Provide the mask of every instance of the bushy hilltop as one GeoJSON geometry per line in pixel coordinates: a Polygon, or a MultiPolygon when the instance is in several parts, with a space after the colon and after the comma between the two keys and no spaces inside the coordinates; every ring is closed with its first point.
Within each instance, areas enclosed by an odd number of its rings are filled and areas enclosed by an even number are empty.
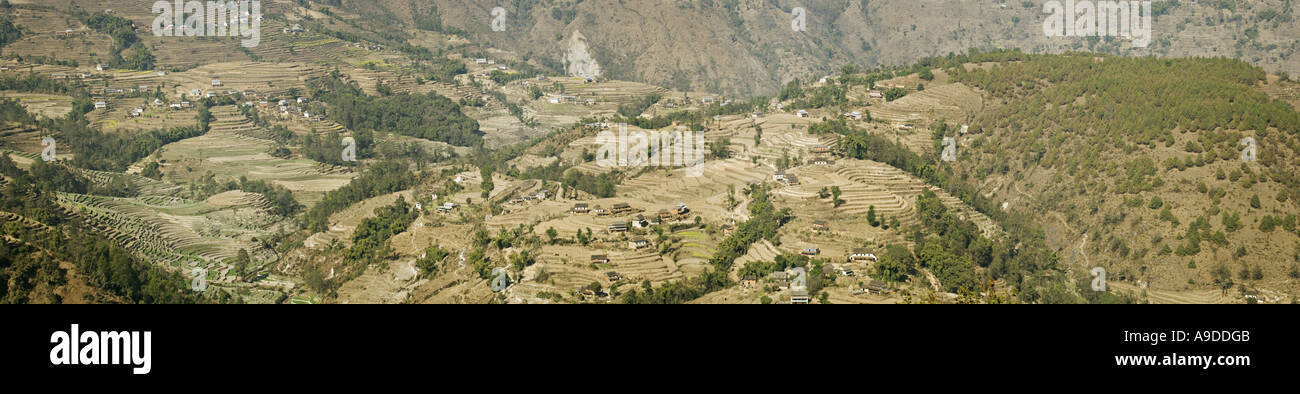
{"type": "Polygon", "coordinates": [[[1008,199],[1023,197],[1052,224],[1060,223],[1061,236],[1090,256],[1089,262],[1112,271],[1117,279],[1152,284],[1165,289],[1244,286],[1294,290],[1300,271],[1300,231],[1296,222],[1299,213],[1300,117],[1293,104],[1269,96],[1264,89],[1293,86],[1241,61],[1225,59],[1137,59],[1084,54],[1053,57],[1031,56],[1022,61],[988,69],[953,69],[953,80],[979,88],[1004,104],[976,116],[977,133],[960,138],[970,143],[955,166],[961,175],[978,183],[1006,185],[981,190],[1008,199]],[[1243,158],[1243,150],[1255,150],[1254,157],[1243,158]]]}
{"type": "MultiPolygon", "coordinates": [[[[1117,283],[1160,291],[1239,290],[1245,293],[1294,294],[1300,274],[1299,183],[1296,177],[1300,145],[1300,104],[1294,93],[1298,84],[1238,60],[1219,58],[1179,59],[1131,58],[1092,53],[1033,55],[1012,51],[927,59],[910,68],[849,72],[837,83],[810,89],[792,82],[780,95],[840,113],[865,105],[867,119],[938,97],[928,92],[955,85],[977,89],[988,105],[964,118],[946,119],[916,108],[930,118],[913,121],[929,143],[905,146],[897,140],[913,132],[869,132],[836,120],[810,131],[843,135],[838,144],[841,156],[876,159],[924,175],[997,220],[1012,233],[1028,229],[1029,239],[1041,240],[1075,272],[1102,266],[1117,283]],[[882,106],[862,103],[844,92],[889,86],[899,96],[912,96],[882,106]],[[941,161],[946,137],[954,140],[955,161],[941,161]],[[923,82],[915,86],[897,87],[905,80],[923,82]],[[1025,213],[1033,219],[1016,222],[1025,213]]],[[[891,120],[875,119],[891,127],[891,120]]]]}
{"type": "Polygon", "coordinates": [[[453,34],[521,54],[536,63],[562,72],[578,35],[607,77],[651,83],[683,91],[718,91],[735,94],[770,94],[794,77],[836,74],[840,65],[855,64],[870,67],[908,64],[926,57],[965,52],[969,49],[1018,48],[1038,54],[1083,50],[1136,56],[1187,57],[1225,56],[1244,60],[1273,72],[1300,73],[1299,44],[1300,29],[1291,0],[1154,1],[1154,39],[1148,48],[1132,48],[1129,40],[1114,38],[1049,38],[1043,33],[1045,1],[985,0],[980,1],[916,0],[837,1],[715,0],[593,1],[569,0],[516,1],[496,3],[465,0],[410,1],[406,0],[335,0],[312,4],[348,9],[374,20],[391,21],[393,35],[433,33],[453,34]],[[494,31],[492,9],[499,6],[506,10],[505,31],[494,31]],[[794,32],[795,7],[806,9],[806,31],[794,32]]]}

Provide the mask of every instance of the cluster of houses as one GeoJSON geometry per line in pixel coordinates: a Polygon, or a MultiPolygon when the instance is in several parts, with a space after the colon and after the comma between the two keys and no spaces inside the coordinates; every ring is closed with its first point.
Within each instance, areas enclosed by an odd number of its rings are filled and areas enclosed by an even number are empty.
{"type": "Polygon", "coordinates": [[[513,198],[508,201],[507,200],[507,204],[512,205],[520,204],[533,201],[538,201],[545,200],[551,197],[550,191],[546,189],[542,189],[537,192],[538,193],[525,195],[513,198]]]}
{"type": "Polygon", "coordinates": [[[441,214],[446,214],[451,212],[457,208],[457,204],[452,202],[448,201],[437,207],[436,211],[441,214]]]}
{"type": "Polygon", "coordinates": [[[573,95],[565,94],[559,95],[548,95],[547,99],[549,103],[554,104],[575,103],[590,106],[596,105],[597,101],[593,98],[585,98],[573,95]]]}
{"type": "Polygon", "coordinates": [[[773,180],[787,186],[799,185],[800,183],[798,177],[794,174],[789,174],[783,171],[777,171],[773,176],[773,180]]]}
{"type": "Polygon", "coordinates": [[[351,44],[352,47],[366,49],[372,51],[380,51],[384,50],[384,46],[380,44],[373,44],[360,42],[356,42],[351,44]]]}

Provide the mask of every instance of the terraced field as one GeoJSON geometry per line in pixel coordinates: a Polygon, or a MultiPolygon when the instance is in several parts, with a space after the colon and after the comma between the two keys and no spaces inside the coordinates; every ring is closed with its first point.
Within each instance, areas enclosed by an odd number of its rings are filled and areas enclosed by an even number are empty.
{"type": "Polygon", "coordinates": [[[234,106],[220,106],[212,108],[211,112],[215,118],[210,132],[202,136],[169,144],[160,149],[159,158],[166,161],[163,165],[164,180],[180,184],[196,182],[210,172],[219,180],[236,180],[242,177],[270,182],[290,189],[302,204],[309,206],[320,200],[325,193],[347,184],[356,173],[335,171],[317,162],[306,159],[284,159],[271,156],[269,152],[276,146],[274,142],[242,135],[248,133],[255,128],[234,106]]]}

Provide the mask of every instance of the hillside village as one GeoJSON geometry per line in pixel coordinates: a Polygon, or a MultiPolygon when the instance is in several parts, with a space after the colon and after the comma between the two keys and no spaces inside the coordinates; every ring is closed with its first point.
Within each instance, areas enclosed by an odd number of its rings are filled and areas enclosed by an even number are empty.
{"type": "Polygon", "coordinates": [[[533,56],[476,42],[471,34],[444,27],[396,39],[365,14],[328,2],[266,0],[261,45],[242,49],[234,39],[157,37],[146,31],[150,10],[115,0],[47,4],[10,0],[0,13],[22,31],[0,54],[0,159],[4,243],[17,259],[44,265],[40,285],[6,287],[8,302],[445,303],[720,303],[753,304],[1034,303],[1286,303],[1300,295],[1300,233],[1294,227],[1300,193],[1294,182],[1300,83],[1236,60],[1181,59],[1178,67],[1218,74],[1208,77],[1169,72],[1167,83],[1204,79],[1211,90],[1186,93],[1197,103],[1246,115],[1166,127],[1147,141],[1114,144],[1114,134],[1083,134],[1069,157],[1045,147],[1098,107],[1088,106],[1108,94],[1092,91],[1063,101],[1051,87],[1089,83],[1085,76],[1048,74],[1055,64],[1121,64],[1158,69],[1176,65],[1104,54],[1036,55],[997,49],[921,59],[905,66],[846,65],[837,70],[788,79],[769,97],[566,73],[533,56]],[[599,135],[622,126],[630,132],[701,132],[708,149],[698,178],[682,166],[601,165],[599,135]],[[1242,136],[1254,136],[1264,147],[1257,162],[1234,160],[1242,136]],[[1092,291],[1088,271],[1099,266],[1111,271],[1109,292],[1092,291]],[[1065,107],[1037,124],[1023,108],[1065,107]],[[86,239],[94,247],[59,249],[68,239],[86,239]],[[98,266],[90,256],[114,256],[98,266]]]}

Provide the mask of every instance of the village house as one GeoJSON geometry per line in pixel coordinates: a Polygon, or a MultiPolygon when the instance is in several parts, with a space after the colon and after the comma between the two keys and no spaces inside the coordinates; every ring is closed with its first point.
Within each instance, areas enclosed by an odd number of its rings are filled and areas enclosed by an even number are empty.
{"type": "Polygon", "coordinates": [[[809,164],[816,165],[826,165],[833,164],[833,161],[832,161],[825,157],[815,157],[809,161],[809,164]]]}
{"type": "Polygon", "coordinates": [[[609,264],[610,260],[607,255],[590,255],[590,262],[593,264],[609,264]]]}
{"type": "Polygon", "coordinates": [[[211,82],[211,86],[216,87],[224,86],[221,80],[217,79],[213,79],[211,82]]]}
{"type": "Polygon", "coordinates": [[[860,121],[863,117],[861,112],[857,111],[854,111],[847,114],[847,117],[852,120],[856,121],[860,121]]]}
{"type": "Polygon", "coordinates": [[[611,282],[617,282],[621,280],[620,276],[617,272],[611,271],[605,273],[607,280],[611,282]]]}
{"type": "Polygon", "coordinates": [[[807,289],[795,289],[791,291],[791,304],[808,304],[810,301],[809,293],[807,289]]]}
{"type": "Polygon", "coordinates": [[[884,93],[878,90],[871,90],[868,92],[869,98],[874,99],[884,99],[884,93]]]}
{"type": "Polygon", "coordinates": [[[614,222],[608,226],[608,231],[612,233],[619,232],[628,232],[629,227],[627,222],[614,222]]]}
{"type": "Polygon", "coordinates": [[[650,242],[646,239],[642,237],[637,237],[629,241],[629,248],[634,249],[639,249],[650,246],[650,242]]]}
{"type": "Polygon", "coordinates": [[[865,290],[871,293],[876,294],[882,294],[888,291],[888,286],[886,283],[876,280],[872,280],[866,285],[865,290]]]}
{"type": "Polygon", "coordinates": [[[914,125],[910,124],[902,124],[898,125],[898,130],[912,130],[915,128],[914,125]]]}
{"type": "Polygon", "coordinates": [[[94,103],[94,108],[97,109],[106,109],[107,107],[107,103],[103,101],[98,101],[94,103]]]}
{"type": "Polygon", "coordinates": [[[648,220],[647,222],[643,215],[638,214],[632,222],[633,228],[646,228],[650,225],[648,220]]]}
{"type": "Polygon", "coordinates": [[[780,182],[785,180],[787,176],[787,174],[783,171],[777,171],[773,176],[773,180],[776,181],[780,182]]]}
{"type": "Polygon", "coordinates": [[[597,216],[605,216],[610,214],[607,210],[603,208],[599,205],[595,205],[592,209],[592,213],[596,215],[597,216]]]}
{"type": "Polygon", "coordinates": [[[812,230],[817,232],[828,231],[829,229],[828,225],[827,225],[826,221],[822,220],[814,220],[812,226],[812,230]]]}
{"type": "Polygon", "coordinates": [[[571,210],[573,213],[580,214],[584,214],[590,211],[588,203],[575,203],[571,210]]]}
{"type": "Polygon", "coordinates": [[[741,281],[742,286],[749,288],[757,286],[758,282],[758,276],[753,274],[748,274],[743,277],[741,281]]]}
{"type": "Polygon", "coordinates": [[[797,112],[797,116],[801,118],[808,118],[810,117],[810,113],[808,111],[804,110],[798,110],[797,112]]]}
{"type": "Polygon", "coordinates": [[[851,253],[848,259],[850,261],[869,261],[874,262],[878,261],[877,257],[864,248],[855,248],[851,253]]]}
{"type": "Polygon", "coordinates": [[[820,254],[820,250],[818,248],[812,247],[808,247],[810,248],[805,248],[800,251],[801,255],[809,257],[813,257],[819,254],[820,254]]]}
{"type": "Polygon", "coordinates": [[[830,153],[830,147],[826,145],[815,145],[810,148],[810,152],[814,154],[825,154],[830,153]]]}
{"type": "Polygon", "coordinates": [[[617,203],[612,206],[611,211],[614,214],[619,214],[633,211],[629,204],[625,203],[617,203]]]}
{"type": "Polygon", "coordinates": [[[797,176],[793,174],[786,174],[782,182],[783,183],[788,186],[797,185],[801,184],[797,176]]]}

